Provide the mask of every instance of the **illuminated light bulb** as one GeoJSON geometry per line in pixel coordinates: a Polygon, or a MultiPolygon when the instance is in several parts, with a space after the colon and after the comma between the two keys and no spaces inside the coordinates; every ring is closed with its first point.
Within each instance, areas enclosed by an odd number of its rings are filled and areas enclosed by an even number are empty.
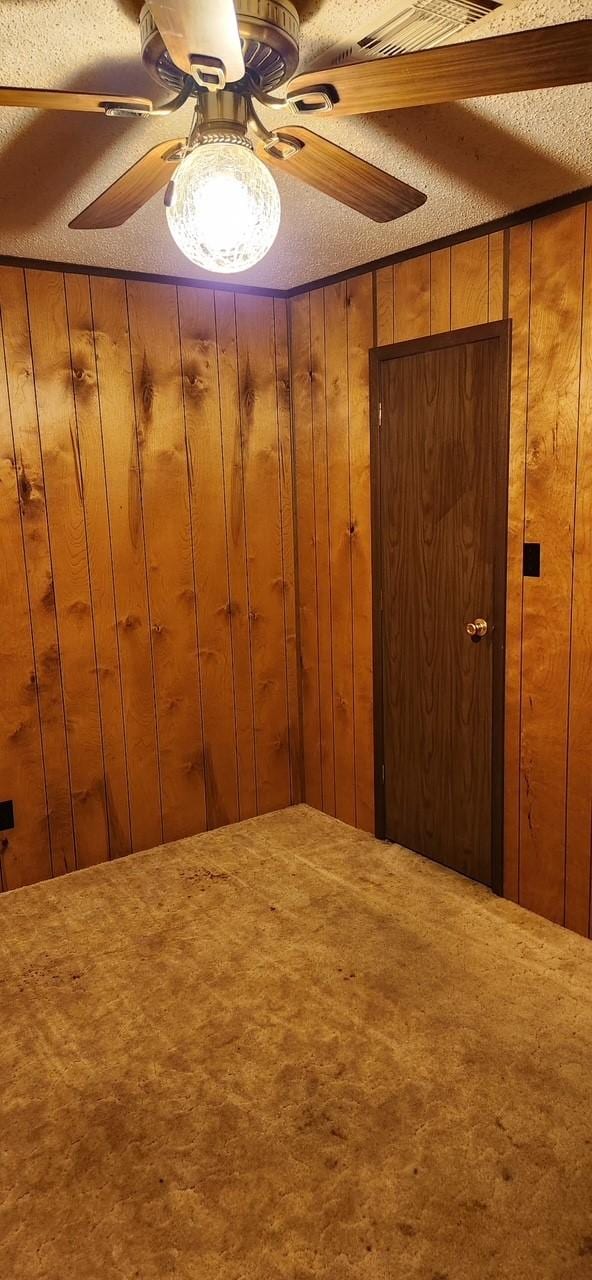
{"type": "Polygon", "coordinates": [[[271,173],[246,144],[234,142],[212,141],[200,145],[183,158],[175,172],[172,202],[166,209],[169,228],[174,240],[184,255],[199,266],[212,272],[231,273],[245,270],[261,260],[272,246],[280,225],[281,210],[279,192],[271,173]]]}

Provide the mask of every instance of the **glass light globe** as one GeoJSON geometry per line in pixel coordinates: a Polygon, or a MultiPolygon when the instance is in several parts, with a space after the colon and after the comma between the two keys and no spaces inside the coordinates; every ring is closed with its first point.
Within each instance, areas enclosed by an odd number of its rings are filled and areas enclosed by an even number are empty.
{"type": "Polygon", "coordinates": [[[279,228],[281,213],[279,192],[270,172],[249,147],[241,143],[213,141],[199,145],[181,161],[175,173],[172,205],[166,209],[169,229],[179,248],[191,261],[212,272],[230,273],[245,270],[263,258],[272,246],[279,228]]]}

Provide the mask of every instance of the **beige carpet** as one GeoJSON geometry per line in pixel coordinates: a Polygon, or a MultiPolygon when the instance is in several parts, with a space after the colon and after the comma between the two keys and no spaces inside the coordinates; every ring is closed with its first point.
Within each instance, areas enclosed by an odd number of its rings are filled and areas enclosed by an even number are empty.
{"type": "Polygon", "coordinates": [[[427,862],[300,807],[5,896],[0,902],[0,1280],[369,1280],[576,1280],[592,1276],[592,945],[427,862]]]}

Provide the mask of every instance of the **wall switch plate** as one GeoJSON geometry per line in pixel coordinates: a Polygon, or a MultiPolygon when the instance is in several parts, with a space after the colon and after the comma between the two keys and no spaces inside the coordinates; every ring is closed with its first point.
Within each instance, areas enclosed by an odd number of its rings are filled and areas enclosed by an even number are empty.
{"type": "Polygon", "coordinates": [[[12,829],[14,828],[14,814],[13,803],[10,799],[6,801],[0,801],[0,831],[12,829]]]}
{"type": "Polygon", "coordinates": [[[529,542],[525,542],[523,552],[523,573],[525,577],[541,577],[541,548],[540,543],[529,542]]]}

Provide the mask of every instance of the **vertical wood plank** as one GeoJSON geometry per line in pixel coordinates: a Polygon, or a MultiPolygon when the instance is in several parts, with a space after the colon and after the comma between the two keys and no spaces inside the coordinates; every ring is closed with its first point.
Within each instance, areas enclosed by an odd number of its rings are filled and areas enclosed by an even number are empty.
{"type": "Polygon", "coordinates": [[[319,668],[316,542],[315,482],[312,395],[310,294],[301,294],[290,301],[290,353],[292,392],[292,427],[294,438],[295,494],[297,517],[297,555],[302,714],[304,799],[312,806],[321,809],[323,804],[322,786],[321,731],[319,692],[319,668]]]}
{"type": "Polygon", "coordinates": [[[560,923],[564,918],[568,680],[571,609],[571,575],[567,570],[572,560],[580,351],[585,208],[581,205],[533,222],[529,384],[527,433],[526,540],[541,542],[542,577],[524,579],[524,608],[522,688],[522,803],[520,889],[522,904],[560,923]]]}
{"type": "Polygon", "coordinates": [[[457,244],[451,247],[451,329],[460,328],[486,323],[488,318],[489,280],[489,257],[488,236],[484,236],[457,244]]]}
{"type": "Polygon", "coordinates": [[[322,809],[329,814],[335,815],[335,754],[333,688],[331,564],[329,517],[329,482],[327,462],[327,415],[325,353],[325,321],[324,290],[318,289],[310,294],[311,381],[315,508],[315,536],[317,583],[317,627],[318,643],[322,809]]]}
{"type": "Polygon", "coordinates": [[[425,254],[396,264],[394,268],[395,314],[395,326],[394,341],[401,341],[426,336],[430,333],[430,254],[425,254]]]}
{"type": "Polygon", "coordinates": [[[430,298],[430,330],[432,334],[449,331],[451,327],[451,252],[449,247],[431,253],[430,277],[431,281],[430,298]]]}
{"type": "Polygon", "coordinates": [[[488,236],[488,317],[489,323],[503,319],[504,295],[504,232],[501,231],[488,236]]]}
{"type": "Polygon", "coordinates": [[[521,733],[523,579],[523,553],[525,512],[526,430],[528,385],[530,310],[531,222],[511,229],[509,239],[509,314],[512,320],[512,346],[509,459],[508,533],[506,608],[506,636],[504,806],[504,895],[519,902],[521,733]]]}
{"type": "Polygon", "coordinates": [[[119,652],[115,611],[110,533],[107,504],[89,282],[87,275],[66,274],[65,283],[71,362],[88,552],[103,743],[110,857],[120,856],[131,851],[131,831],[127,779],[127,764],[123,718],[119,652]]]}
{"type": "Polygon", "coordinates": [[[0,887],[11,889],[49,877],[52,873],[36,674],[33,653],[30,615],[19,503],[18,476],[12,435],[4,347],[0,341],[0,598],[2,602],[2,655],[0,663],[0,794],[14,803],[15,829],[0,833],[0,887]]]}
{"type": "Polygon", "coordinates": [[[349,417],[347,351],[347,298],[345,282],[328,286],[325,292],[325,341],[327,420],[327,457],[329,484],[329,509],[331,561],[333,683],[334,689],[335,782],[336,817],[355,826],[356,798],[354,719],[351,523],[349,417]]]}
{"type": "Polygon", "coordinates": [[[148,569],[162,795],[164,840],[173,840],[205,829],[206,817],[203,752],[198,728],[201,714],[199,689],[193,554],[191,534],[176,292],[174,287],[133,281],[128,284],[128,303],[148,569]]]}
{"type": "Polygon", "coordinates": [[[273,299],[243,295],[236,298],[247,544],[249,567],[258,813],[288,805],[290,793],[290,770],[287,713],[287,688],[285,664],[278,665],[277,654],[285,654],[284,585],[282,560],[278,430],[275,367],[273,299]],[[262,495],[264,495],[266,519],[261,518],[262,495]]]}
{"type": "Polygon", "coordinates": [[[590,619],[592,615],[592,204],[587,205],[584,259],[583,305],[578,432],[570,663],[567,798],[566,899],[565,924],[586,936],[591,924],[592,758],[592,644],[590,638],[590,619]]]}
{"type": "Polygon", "coordinates": [[[301,742],[296,615],[296,597],[294,539],[294,497],[292,455],[290,381],[287,301],[274,298],[277,405],[279,440],[280,508],[282,531],[282,546],[286,648],[286,669],[288,704],[288,721],[291,794],[291,803],[299,803],[302,791],[301,764],[301,742]]]}
{"type": "Polygon", "coordinates": [[[52,542],[52,554],[70,766],[77,864],[83,868],[107,859],[109,852],[102,732],[100,718],[96,655],[83,498],[83,479],[73,395],[63,275],[57,273],[33,270],[26,272],[32,351],[44,470],[47,505],[52,542]]]}
{"type": "Polygon", "coordinates": [[[112,565],[126,739],[127,773],[132,849],[141,850],[158,845],[163,839],[154,691],[143,526],[125,283],[120,280],[95,277],[91,279],[91,298],[108,512],[111,535],[112,565]]]}
{"type": "Polygon", "coordinates": [[[30,340],[24,273],[17,268],[1,268],[0,273],[0,310],[7,366],[8,386],[17,471],[39,703],[53,875],[57,875],[75,869],[76,864],[65,716],[48,524],[30,340]]]}
{"type": "MultiPolygon", "coordinates": [[[[204,289],[178,288],[184,401],[189,469],[190,508],[192,519],[197,607],[207,821],[210,828],[239,820],[239,812],[229,571],[227,554],[224,483],[216,331],[213,293],[204,289]]],[[[195,726],[196,741],[202,736],[200,721],[195,726]]]]}
{"type": "Polygon", "coordinates": [[[220,291],[215,294],[215,307],[222,430],[226,534],[231,600],[231,628],[233,659],[237,756],[238,764],[239,810],[241,818],[251,817],[257,813],[257,797],[255,763],[253,684],[249,604],[249,587],[245,527],[243,460],[238,375],[238,359],[234,294],[220,291]]]}
{"type": "Polygon", "coordinates": [[[369,273],[352,278],[347,286],[348,397],[351,503],[350,536],[351,540],[354,677],[354,737],[356,784],[356,826],[374,832],[374,757],[371,559],[369,382],[369,350],[373,341],[373,314],[372,277],[369,273]]]}
{"type": "Polygon", "coordinates": [[[377,269],[375,276],[376,312],[376,346],[391,345],[394,341],[395,323],[394,270],[393,266],[377,269]]]}

